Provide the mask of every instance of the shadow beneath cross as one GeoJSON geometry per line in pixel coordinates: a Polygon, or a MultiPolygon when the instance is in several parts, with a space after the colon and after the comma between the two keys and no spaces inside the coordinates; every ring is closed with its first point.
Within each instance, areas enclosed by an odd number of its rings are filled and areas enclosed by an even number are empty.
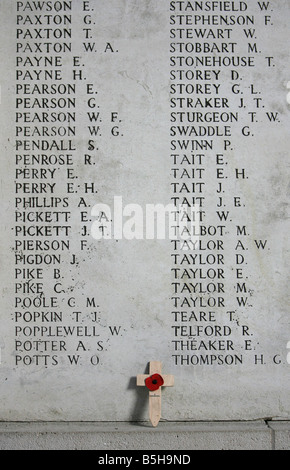
{"type": "MultiPolygon", "coordinates": [[[[149,399],[148,390],[146,386],[142,387],[143,386],[137,386],[136,380],[137,380],[136,376],[129,378],[127,390],[133,390],[135,393],[135,400],[134,404],[130,413],[130,424],[136,426],[150,427],[149,414],[149,399]]],[[[149,374],[149,362],[144,373],[145,374],[149,374]]]]}

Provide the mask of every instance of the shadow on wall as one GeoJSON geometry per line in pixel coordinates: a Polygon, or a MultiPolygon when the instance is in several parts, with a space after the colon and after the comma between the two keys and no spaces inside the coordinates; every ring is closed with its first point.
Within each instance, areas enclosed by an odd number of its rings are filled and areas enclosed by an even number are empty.
{"type": "MultiPolygon", "coordinates": [[[[136,382],[136,376],[129,378],[127,390],[134,390],[135,394],[135,402],[130,413],[130,424],[138,426],[143,426],[145,427],[150,426],[149,417],[149,400],[148,389],[145,387],[137,387],[136,382]]],[[[144,374],[149,374],[149,362],[145,369],[144,374]]]]}

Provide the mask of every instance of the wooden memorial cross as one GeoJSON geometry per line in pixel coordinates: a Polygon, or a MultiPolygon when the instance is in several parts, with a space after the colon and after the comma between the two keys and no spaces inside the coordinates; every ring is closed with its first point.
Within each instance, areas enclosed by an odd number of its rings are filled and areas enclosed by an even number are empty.
{"type": "Polygon", "coordinates": [[[149,390],[149,415],[153,428],[157,426],[160,420],[161,416],[161,386],[174,386],[174,375],[162,375],[162,363],[158,361],[151,361],[149,364],[149,375],[141,374],[137,375],[137,386],[146,386],[149,390]]]}

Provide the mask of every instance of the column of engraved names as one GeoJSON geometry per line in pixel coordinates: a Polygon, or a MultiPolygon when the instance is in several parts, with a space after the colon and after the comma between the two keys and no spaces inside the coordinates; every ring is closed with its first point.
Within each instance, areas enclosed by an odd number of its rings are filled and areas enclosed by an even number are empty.
{"type": "MultiPolygon", "coordinates": [[[[239,110],[240,120],[239,139],[233,139],[229,144],[229,158],[239,150],[239,160],[231,175],[235,183],[235,196],[231,198],[230,211],[226,211],[233,225],[233,255],[232,255],[234,279],[233,289],[235,300],[233,311],[229,312],[230,321],[239,322],[243,315],[242,335],[243,339],[243,347],[250,359],[250,363],[256,366],[262,366],[269,363],[277,365],[282,363],[279,355],[269,353],[265,355],[265,343],[258,338],[257,333],[260,329],[260,324],[254,335],[251,319],[261,308],[263,301],[256,279],[259,275],[260,262],[254,262],[259,259],[267,261],[267,255],[271,256],[270,239],[254,237],[264,237],[264,228],[257,229],[259,217],[254,222],[254,227],[249,217],[249,195],[252,190],[257,191],[255,180],[255,166],[267,166],[267,151],[264,145],[267,135],[273,135],[273,140],[278,139],[279,132],[275,135],[280,123],[280,113],[272,109],[273,104],[269,99],[269,92],[272,88],[276,59],[273,55],[275,28],[275,23],[273,17],[275,2],[256,1],[252,3],[248,2],[248,9],[252,12],[251,21],[242,31],[243,40],[239,45],[240,54],[247,54],[251,57],[250,68],[251,74],[247,74],[246,69],[238,67],[231,72],[232,85],[231,90],[235,97],[234,107],[239,110]],[[264,88],[265,78],[269,85],[268,91],[264,88]],[[268,37],[271,41],[265,43],[264,37],[268,37]]],[[[257,201],[257,214],[264,207],[257,201]]]]}
{"type": "Polygon", "coordinates": [[[67,181],[74,165],[76,148],[75,144],[76,128],[76,85],[72,83],[70,70],[65,66],[67,58],[71,59],[72,43],[72,1],[67,1],[59,2],[16,2],[16,116],[15,209],[15,311],[13,317],[15,328],[15,365],[20,366],[55,366],[59,364],[63,354],[69,363],[67,337],[76,334],[74,329],[67,328],[69,297],[65,308],[63,304],[64,292],[62,282],[64,265],[68,260],[71,241],[71,215],[67,181]]]}
{"type": "Polygon", "coordinates": [[[85,0],[76,4],[78,12],[75,28],[78,40],[75,44],[74,53],[72,59],[72,68],[73,80],[77,83],[79,104],[78,115],[78,135],[77,150],[78,156],[76,172],[71,171],[69,175],[68,190],[72,197],[72,210],[75,215],[75,233],[71,251],[72,257],[68,267],[71,277],[71,300],[74,307],[72,312],[77,330],[82,332],[81,337],[75,346],[75,353],[71,356],[71,360],[74,365],[100,366],[104,364],[103,355],[109,348],[112,342],[122,332],[122,326],[116,325],[103,310],[103,304],[100,295],[100,285],[97,281],[101,264],[97,262],[99,249],[103,239],[110,238],[112,232],[111,219],[102,205],[102,209],[95,209],[101,199],[106,200],[106,194],[103,190],[104,178],[100,169],[104,162],[103,157],[111,154],[111,141],[122,137],[120,125],[122,121],[116,108],[111,108],[111,100],[107,101],[106,93],[102,87],[103,83],[101,77],[104,72],[104,57],[108,57],[108,62],[119,51],[107,40],[98,37],[98,29],[101,19],[96,3],[89,0],[85,0]]]}
{"type": "Polygon", "coordinates": [[[229,179],[244,179],[245,171],[239,169],[229,170],[228,162],[234,147],[234,139],[237,132],[247,139],[248,135],[248,126],[243,125],[247,113],[241,105],[238,109],[236,102],[237,89],[240,90],[241,71],[255,66],[256,60],[255,48],[242,40],[239,32],[244,31],[246,38],[249,34],[249,26],[255,25],[255,16],[249,11],[248,2],[170,2],[170,33],[171,125],[171,155],[173,182],[174,204],[199,205],[199,240],[186,244],[182,241],[172,241],[173,250],[172,257],[173,262],[172,303],[174,363],[178,365],[220,365],[233,366],[243,364],[246,354],[253,349],[253,339],[248,327],[236,321],[238,308],[241,314],[246,301],[242,293],[249,288],[241,280],[245,258],[239,251],[242,245],[239,241],[231,248],[231,239],[244,232],[243,223],[237,221],[235,226],[231,216],[237,220],[239,210],[243,205],[240,197],[229,192],[229,179]],[[232,286],[232,273],[235,267],[238,280],[232,286]],[[237,294],[235,303],[231,301],[233,288],[237,294]],[[232,249],[234,253],[235,265],[233,260],[232,249]]]}

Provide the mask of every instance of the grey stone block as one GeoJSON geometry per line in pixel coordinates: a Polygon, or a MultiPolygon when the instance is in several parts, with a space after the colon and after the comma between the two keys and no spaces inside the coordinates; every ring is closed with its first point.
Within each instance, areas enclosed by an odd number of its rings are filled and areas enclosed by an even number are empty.
{"type": "Polygon", "coordinates": [[[273,432],[273,446],[275,450],[290,450],[290,421],[271,421],[267,423],[269,427],[273,432]]]}
{"type": "MultiPolygon", "coordinates": [[[[19,450],[23,449],[42,450],[157,450],[271,450],[273,446],[273,430],[263,421],[256,422],[208,422],[204,423],[198,422],[160,422],[158,428],[153,428],[147,423],[37,423],[0,423],[0,450],[19,450]]],[[[279,437],[281,444],[283,437],[279,437]]]]}

